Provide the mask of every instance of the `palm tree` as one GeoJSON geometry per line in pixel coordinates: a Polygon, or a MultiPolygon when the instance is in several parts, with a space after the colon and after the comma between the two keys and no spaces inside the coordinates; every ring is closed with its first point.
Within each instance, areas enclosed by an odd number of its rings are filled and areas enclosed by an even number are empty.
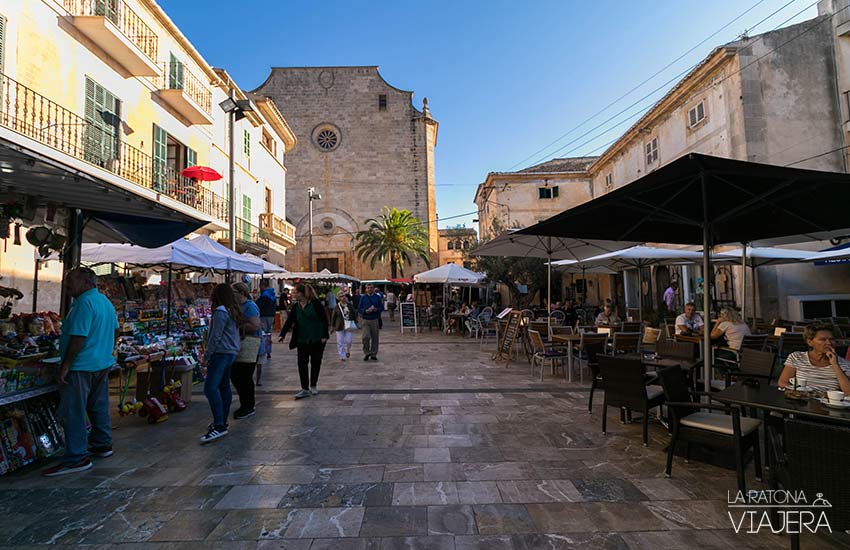
{"type": "Polygon", "coordinates": [[[391,278],[396,278],[399,273],[404,274],[404,265],[412,263],[412,257],[418,257],[430,266],[429,240],[426,226],[412,215],[411,211],[386,207],[379,217],[366,220],[368,228],[357,233],[355,237],[355,251],[359,260],[364,262],[368,259],[372,269],[379,262],[383,264],[390,263],[391,271],[391,278]]]}

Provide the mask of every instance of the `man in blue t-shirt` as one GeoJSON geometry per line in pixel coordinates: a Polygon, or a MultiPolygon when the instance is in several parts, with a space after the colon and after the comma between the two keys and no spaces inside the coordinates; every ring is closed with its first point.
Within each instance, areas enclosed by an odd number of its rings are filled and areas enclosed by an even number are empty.
{"type": "Polygon", "coordinates": [[[361,295],[358,305],[358,311],[361,318],[361,324],[363,332],[362,338],[364,354],[364,361],[372,360],[377,361],[377,357],[379,342],[379,328],[381,313],[384,310],[382,297],[376,293],[374,285],[366,285],[366,294],[361,295]]]}
{"type": "Polygon", "coordinates": [[[107,457],[113,455],[109,405],[108,374],[115,361],[113,354],[115,342],[120,333],[116,312],[109,300],[96,289],[97,278],[94,272],[87,268],[75,268],[67,273],[64,281],[65,289],[74,300],[62,324],[60,342],[61,369],[59,374],[60,390],[59,415],[63,423],[65,438],[65,454],[60,463],[43,471],[43,475],[50,477],[88,470],[92,467],[90,456],[107,457]],[[86,430],[86,413],[92,426],[89,434],[86,430]]]}

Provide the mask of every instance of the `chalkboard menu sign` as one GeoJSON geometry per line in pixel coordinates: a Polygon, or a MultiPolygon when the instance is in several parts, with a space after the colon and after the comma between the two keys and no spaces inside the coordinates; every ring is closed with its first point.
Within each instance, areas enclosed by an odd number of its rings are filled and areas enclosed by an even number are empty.
{"type": "Polygon", "coordinates": [[[505,367],[507,367],[512,357],[514,345],[519,335],[521,328],[521,311],[514,310],[509,313],[506,326],[504,332],[500,336],[498,351],[494,359],[496,360],[501,359],[505,359],[505,367]]]}
{"type": "Polygon", "coordinates": [[[415,333],[417,329],[417,325],[416,304],[413,302],[400,302],[401,329],[402,334],[405,330],[411,330],[415,333]]]}

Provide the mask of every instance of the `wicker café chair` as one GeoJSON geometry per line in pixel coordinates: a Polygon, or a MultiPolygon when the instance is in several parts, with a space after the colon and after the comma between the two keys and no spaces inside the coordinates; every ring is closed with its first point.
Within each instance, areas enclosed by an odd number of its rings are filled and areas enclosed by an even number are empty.
{"type": "Polygon", "coordinates": [[[647,386],[645,382],[644,369],[641,360],[620,358],[602,355],[598,358],[604,390],[602,424],[602,433],[606,434],[607,424],[607,407],[617,407],[623,410],[643,412],[643,445],[648,447],[648,423],[650,410],[663,404],[665,400],[664,391],[660,386],[647,386]]]}
{"type": "MultiPolygon", "coordinates": [[[[784,433],[785,451],[776,468],[776,478],[771,480],[771,488],[775,489],[778,482],[785,490],[795,491],[803,491],[809,504],[819,497],[827,501],[832,507],[811,509],[818,515],[821,510],[825,513],[832,532],[850,529],[850,485],[847,481],[847,453],[850,448],[850,428],[827,423],[787,418],[785,422],[784,433]]],[[[800,549],[800,535],[791,535],[791,548],[795,550],[800,549]]],[[[812,541],[812,548],[819,547],[824,543],[816,544],[812,541]]]]}
{"type": "Polygon", "coordinates": [[[756,475],[759,480],[762,476],[759,434],[761,421],[753,418],[742,417],[738,407],[711,402],[703,403],[699,401],[700,396],[707,396],[711,400],[711,395],[701,392],[690,392],[682,369],[677,366],[658,371],[663,386],[672,425],[672,438],[668,448],[666,471],[667,478],[672,476],[673,456],[678,442],[685,442],[685,460],[690,460],[690,444],[694,443],[734,453],[739,491],[746,494],[745,470],[744,457],[747,450],[752,448],[756,475]]]}

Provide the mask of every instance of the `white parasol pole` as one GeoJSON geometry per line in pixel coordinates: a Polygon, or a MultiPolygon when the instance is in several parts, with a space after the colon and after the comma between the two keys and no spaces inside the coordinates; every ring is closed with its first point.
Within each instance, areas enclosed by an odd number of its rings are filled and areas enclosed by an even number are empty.
{"type": "Polygon", "coordinates": [[[747,279],[746,275],[747,265],[747,243],[742,243],[742,294],[741,315],[746,325],[747,320],[746,313],[746,300],[747,294],[746,283],[747,279]]]}

